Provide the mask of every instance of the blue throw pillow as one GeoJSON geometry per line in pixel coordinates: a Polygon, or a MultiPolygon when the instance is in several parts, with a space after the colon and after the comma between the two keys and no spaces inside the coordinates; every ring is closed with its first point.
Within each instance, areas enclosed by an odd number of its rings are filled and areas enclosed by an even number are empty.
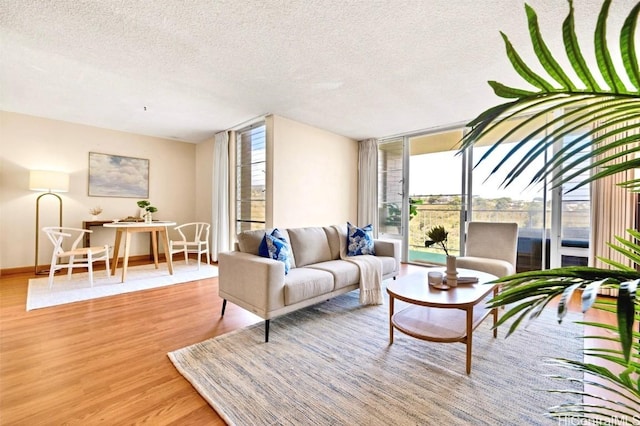
{"type": "MultiPolygon", "coordinates": [[[[270,257],[267,246],[266,237],[266,233],[259,246],[258,253],[260,256],[265,257],[270,257]]],[[[279,228],[274,228],[270,234],[272,236],[278,239],[286,242],[286,240],[282,234],[278,229],[279,228]]]]}
{"type": "Polygon", "coordinates": [[[370,224],[362,228],[357,227],[348,222],[347,223],[347,256],[368,255],[375,255],[373,236],[373,226],[370,224]]]}
{"type": "Polygon", "coordinates": [[[290,271],[290,248],[289,244],[277,228],[269,234],[266,233],[259,247],[259,254],[260,256],[274,259],[283,262],[285,266],[285,276],[290,271]]]}
{"type": "Polygon", "coordinates": [[[285,275],[288,274],[290,267],[290,249],[289,245],[285,240],[276,238],[271,235],[266,235],[266,242],[270,259],[271,258],[283,262],[285,267],[285,275]]]}

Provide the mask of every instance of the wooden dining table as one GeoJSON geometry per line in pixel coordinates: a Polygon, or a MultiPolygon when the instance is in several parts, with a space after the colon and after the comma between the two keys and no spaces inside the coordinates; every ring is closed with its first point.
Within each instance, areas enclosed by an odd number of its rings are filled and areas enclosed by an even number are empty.
{"type": "Polygon", "coordinates": [[[155,268],[159,269],[158,254],[158,235],[162,240],[166,261],[168,268],[169,274],[173,275],[173,267],[169,247],[169,241],[167,227],[176,225],[176,222],[168,221],[153,221],[149,223],[145,222],[115,222],[102,224],[106,228],[115,228],[116,232],[112,265],[112,274],[115,276],[118,264],[119,249],[121,244],[123,233],[124,235],[124,243],[123,264],[121,282],[124,283],[126,278],[131,242],[131,237],[133,233],[150,232],[151,236],[151,245],[155,268]]]}

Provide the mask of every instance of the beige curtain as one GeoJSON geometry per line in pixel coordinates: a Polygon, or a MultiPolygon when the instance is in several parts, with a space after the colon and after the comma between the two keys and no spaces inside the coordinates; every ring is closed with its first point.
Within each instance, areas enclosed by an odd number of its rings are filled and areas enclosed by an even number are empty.
{"type": "Polygon", "coordinates": [[[377,182],[378,176],[377,164],[378,144],[376,139],[367,139],[359,142],[358,171],[358,200],[357,211],[358,216],[357,221],[360,226],[373,225],[375,235],[377,236],[378,232],[377,182]]]}
{"type": "MultiPolygon", "coordinates": [[[[636,226],[635,222],[637,205],[636,200],[636,195],[629,190],[621,188],[617,184],[634,178],[633,171],[628,171],[594,181],[591,186],[592,212],[591,222],[592,226],[589,265],[600,268],[610,269],[611,267],[597,258],[598,256],[618,262],[624,265],[633,266],[633,262],[609,247],[606,243],[615,243],[615,236],[628,238],[627,230],[636,226]]],[[[612,138],[602,142],[605,143],[620,139],[629,135],[631,133],[625,132],[616,135],[612,138]]],[[[601,294],[614,296],[618,294],[617,289],[601,289],[601,294]]],[[[618,164],[630,160],[629,156],[623,156],[609,164],[618,164]]],[[[608,155],[625,150],[630,146],[626,146],[606,153],[608,155]]]]}

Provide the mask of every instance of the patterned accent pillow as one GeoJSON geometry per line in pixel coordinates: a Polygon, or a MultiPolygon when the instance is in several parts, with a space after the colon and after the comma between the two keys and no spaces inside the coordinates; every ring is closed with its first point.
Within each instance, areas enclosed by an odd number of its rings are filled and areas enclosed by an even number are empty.
{"type": "Polygon", "coordinates": [[[373,226],[370,224],[362,228],[357,227],[348,222],[347,223],[347,256],[368,255],[375,255],[373,236],[373,226]]]}
{"type": "MultiPolygon", "coordinates": [[[[266,238],[266,232],[264,237],[263,237],[258,249],[258,254],[263,257],[270,257],[268,250],[266,238]]],[[[278,228],[274,228],[270,234],[268,234],[276,238],[285,242],[287,242],[283,235],[279,230],[278,228]]]]}
{"type": "Polygon", "coordinates": [[[259,256],[265,257],[277,260],[283,262],[285,266],[285,276],[289,272],[291,265],[290,259],[291,255],[290,246],[277,228],[270,234],[265,233],[263,240],[260,245],[259,250],[259,256]]]}
{"type": "Polygon", "coordinates": [[[285,267],[285,275],[289,273],[290,267],[290,247],[288,243],[284,240],[276,238],[271,235],[266,235],[266,239],[269,255],[273,259],[283,262],[285,267]]]}

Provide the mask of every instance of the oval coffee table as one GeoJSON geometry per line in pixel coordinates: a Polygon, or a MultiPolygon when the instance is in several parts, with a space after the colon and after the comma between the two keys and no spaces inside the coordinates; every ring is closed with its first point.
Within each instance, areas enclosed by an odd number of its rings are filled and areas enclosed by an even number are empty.
{"type": "MultiPolygon", "coordinates": [[[[456,287],[445,290],[434,288],[427,283],[427,275],[428,271],[440,271],[444,272],[444,268],[425,268],[424,271],[414,273],[401,277],[387,285],[387,291],[390,297],[389,309],[390,343],[392,345],[394,328],[410,336],[423,340],[435,342],[461,342],[466,344],[466,373],[471,374],[472,332],[488,315],[493,314],[493,326],[497,323],[498,309],[488,309],[485,302],[490,294],[497,294],[498,284],[485,284],[498,278],[493,275],[478,271],[458,268],[458,277],[477,277],[479,282],[470,284],[460,284],[456,287]],[[394,311],[395,298],[411,305],[396,313],[394,311]]],[[[494,327],[493,334],[497,338],[497,331],[494,327]]]]}

